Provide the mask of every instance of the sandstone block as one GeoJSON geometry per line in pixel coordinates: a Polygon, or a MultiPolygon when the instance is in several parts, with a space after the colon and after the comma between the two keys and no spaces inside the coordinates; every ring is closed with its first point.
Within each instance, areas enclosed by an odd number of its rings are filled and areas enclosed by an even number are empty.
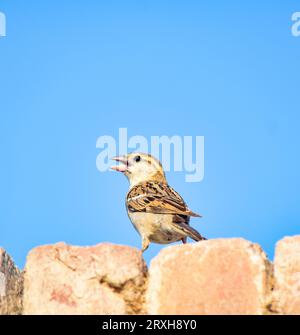
{"type": "Polygon", "coordinates": [[[24,314],[135,314],[143,313],[143,297],[146,275],[146,267],[140,251],[134,248],[106,243],[90,247],[84,247],[70,246],[63,243],[53,245],[37,247],[29,253],[25,269],[24,288],[24,314]]]}
{"type": "Polygon", "coordinates": [[[277,243],[274,262],[274,304],[273,308],[280,314],[293,314],[300,315],[300,235],[297,236],[286,237],[277,243]]]}
{"type": "Polygon", "coordinates": [[[270,302],[270,296],[272,268],[265,254],[258,245],[245,240],[236,238],[237,239],[218,239],[168,247],[162,250],[159,254],[151,263],[149,271],[149,282],[146,296],[147,304],[147,310],[149,314],[243,314],[267,314],[270,302]]]}
{"type": "Polygon", "coordinates": [[[5,315],[17,314],[21,314],[22,310],[22,294],[23,284],[22,275],[18,268],[16,267],[11,258],[4,249],[0,248],[0,315],[7,314],[5,315]]]}

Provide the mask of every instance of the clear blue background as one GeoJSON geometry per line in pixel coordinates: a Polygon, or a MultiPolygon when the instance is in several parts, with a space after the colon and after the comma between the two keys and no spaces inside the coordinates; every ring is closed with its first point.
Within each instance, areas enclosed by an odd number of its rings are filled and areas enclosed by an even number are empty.
{"type": "MultiPolygon", "coordinates": [[[[7,37],[0,39],[0,151],[1,155],[0,176],[0,244],[7,249],[20,267],[24,266],[26,255],[30,249],[38,245],[64,241],[72,244],[89,245],[104,241],[140,247],[140,239],[128,220],[124,206],[124,199],[128,186],[127,180],[120,174],[98,172],[95,164],[97,155],[96,140],[101,135],[117,136],[119,127],[127,127],[130,135],[182,135],[205,135],[205,177],[201,183],[185,183],[185,173],[168,172],[169,183],[180,192],[193,210],[204,215],[203,219],[192,219],[192,225],[209,238],[228,237],[242,237],[260,243],[271,259],[276,241],[286,235],[300,234],[300,222],[299,93],[300,39],[291,35],[291,13],[300,10],[299,1],[148,1],[24,1],[0,0],[0,10],[7,16],[7,37]]],[[[157,254],[162,246],[152,245],[145,255],[147,262],[157,254]]]]}

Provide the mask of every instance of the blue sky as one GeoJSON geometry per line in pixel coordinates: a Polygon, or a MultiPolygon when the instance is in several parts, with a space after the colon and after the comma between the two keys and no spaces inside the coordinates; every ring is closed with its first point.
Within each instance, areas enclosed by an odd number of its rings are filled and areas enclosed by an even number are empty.
{"type": "MultiPolygon", "coordinates": [[[[185,183],[185,172],[168,172],[168,181],[182,195],[193,210],[203,214],[203,219],[192,219],[192,225],[209,238],[242,237],[261,244],[271,259],[276,241],[286,235],[300,234],[300,202],[299,109],[300,39],[291,35],[292,13],[300,10],[299,1],[194,1],[42,1],[0,0],[0,11],[5,13],[7,21],[7,36],[0,39],[0,146],[1,154],[0,177],[0,243],[13,257],[19,266],[23,268],[27,252],[35,246],[63,241],[78,245],[92,245],[103,241],[140,247],[140,239],[127,217],[124,202],[129,183],[122,175],[111,172],[101,173],[96,169],[96,139],[103,134],[117,137],[119,127],[127,127],[129,136],[142,135],[149,139],[151,135],[205,136],[205,176],[201,183],[185,183]]],[[[163,247],[152,244],[144,255],[148,263],[163,247]]]]}

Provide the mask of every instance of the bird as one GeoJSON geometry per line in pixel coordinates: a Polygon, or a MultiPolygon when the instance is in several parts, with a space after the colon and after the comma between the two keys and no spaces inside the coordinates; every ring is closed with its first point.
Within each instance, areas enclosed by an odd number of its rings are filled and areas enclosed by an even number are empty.
{"type": "Polygon", "coordinates": [[[110,169],[123,173],[129,181],[129,190],[126,196],[126,207],[128,216],[134,227],[141,237],[142,243],[142,253],[148,248],[150,243],[167,244],[179,241],[186,243],[187,237],[191,238],[196,241],[207,240],[198,231],[189,225],[190,217],[200,217],[202,216],[190,210],[180,195],[168,184],[162,165],[159,160],[149,154],[136,152],[120,156],[110,158],[120,164],[113,166],[110,169]]]}

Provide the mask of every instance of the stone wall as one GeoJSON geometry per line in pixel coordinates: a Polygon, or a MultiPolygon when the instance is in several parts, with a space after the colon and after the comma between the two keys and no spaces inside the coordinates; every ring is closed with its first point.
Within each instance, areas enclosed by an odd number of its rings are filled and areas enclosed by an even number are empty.
{"type": "Polygon", "coordinates": [[[139,250],[130,247],[104,243],[91,247],[70,246],[63,243],[37,247],[29,253],[23,274],[15,267],[11,259],[4,250],[0,248],[0,314],[176,314],[300,314],[300,236],[285,238],[277,243],[274,264],[269,261],[260,246],[240,238],[228,239],[217,239],[182,245],[175,245],[164,248],[152,261],[148,269],[139,250]]]}

